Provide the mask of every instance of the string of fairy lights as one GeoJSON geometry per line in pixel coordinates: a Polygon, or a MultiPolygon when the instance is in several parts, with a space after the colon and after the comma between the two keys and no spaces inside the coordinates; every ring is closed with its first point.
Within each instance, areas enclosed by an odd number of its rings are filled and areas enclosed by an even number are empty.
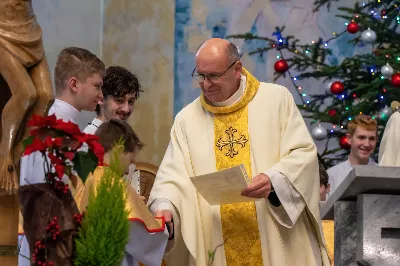
{"type": "MultiPolygon", "coordinates": [[[[279,59],[274,66],[276,72],[288,74],[293,85],[296,88],[302,102],[305,106],[311,103],[307,93],[302,86],[298,85],[299,78],[292,74],[281,49],[277,49],[278,52],[277,59],[279,59]]],[[[375,66],[369,67],[372,76],[381,73],[381,79],[392,78],[392,85],[396,86],[400,86],[400,73],[394,74],[393,68],[388,64],[377,71],[375,66]]],[[[359,26],[355,21],[359,17],[355,14],[355,18],[350,22],[345,22],[346,29],[339,33],[335,32],[332,33],[332,37],[324,41],[319,40],[319,43],[325,47],[328,47],[329,43],[335,40],[344,34],[348,33],[353,34],[357,33],[359,30],[359,26]]],[[[338,80],[336,81],[332,81],[327,84],[332,93],[336,95],[340,99],[344,99],[348,96],[344,93],[345,89],[343,84],[338,80]]],[[[278,29],[271,35],[276,36],[277,42],[270,45],[274,48],[278,48],[283,45],[286,46],[286,49],[299,55],[297,48],[288,48],[287,44],[287,39],[283,38],[280,31],[278,29]]],[[[362,44],[373,44],[376,40],[376,33],[369,28],[361,32],[361,38],[362,44]]],[[[386,9],[382,9],[379,13],[375,10],[370,11],[372,16],[376,18],[387,19],[386,9]]],[[[388,106],[387,109],[382,112],[382,118],[387,118],[390,109],[388,106]]],[[[396,20],[397,24],[400,24],[400,16],[397,15],[396,20]]],[[[307,48],[302,52],[306,54],[311,53],[307,48]]],[[[330,109],[330,115],[336,115],[335,111],[330,109]]],[[[400,10],[399,6],[395,4],[394,7],[396,10],[400,10]]],[[[350,97],[356,98],[357,96],[354,92],[350,97]]],[[[382,100],[384,99],[384,95],[377,96],[382,100]]],[[[400,62],[400,55],[395,59],[400,62]]],[[[316,45],[316,41],[312,41],[312,45],[316,45]]],[[[338,125],[332,125],[334,130],[338,125]]],[[[387,89],[383,89],[382,92],[385,93],[387,89]]],[[[348,117],[349,122],[353,117],[348,117]]],[[[367,5],[363,2],[363,6],[367,5]]],[[[376,52],[373,48],[372,52],[376,52]]],[[[385,58],[389,58],[388,54],[385,58]]],[[[346,106],[346,110],[350,109],[346,106]]]]}

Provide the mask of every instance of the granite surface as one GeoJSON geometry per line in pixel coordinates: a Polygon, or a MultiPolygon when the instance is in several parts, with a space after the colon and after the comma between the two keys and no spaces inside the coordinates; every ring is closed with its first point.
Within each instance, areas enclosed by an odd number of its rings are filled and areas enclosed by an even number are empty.
{"type": "MultiPolygon", "coordinates": [[[[390,266],[396,266],[400,265],[400,195],[386,195],[364,194],[358,196],[357,203],[358,214],[357,217],[357,259],[362,265],[381,266],[379,265],[390,266]]],[[[336,204],[335,209],[336,212],[336,204]]]]}
{"type": "Polygon", "coordinates": [[[335,266],[355,266],[359,265],[356,260],[357,220],[357,203],[353,201],[339,201],[334,204],[335,215],[334,220],[334,228],[335,232],[334,243],[334,254],[335,266]]]}
{"type": "Polygon", "coordinates": [[[400,195],[400,167],[390,167],[368,166],[360,165],[354,167],[354,168],[336,190],[328,199],[321,208],[321,217],[325,220],[333,220],[333,207],[335,203],[340,200],[351,200],[355,201],[358,195],[363,193],[370,194],[385,194],[400,195]]]}

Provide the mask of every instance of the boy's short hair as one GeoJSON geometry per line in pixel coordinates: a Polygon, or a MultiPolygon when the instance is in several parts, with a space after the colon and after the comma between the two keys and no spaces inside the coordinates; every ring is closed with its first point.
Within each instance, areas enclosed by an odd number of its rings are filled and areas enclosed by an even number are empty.
{"type": "MultiPolygon", "coordinates": [[[[103,97],[106,98],[109,96],[112,96],[116,98],[124,96],[127,94],[135,94],[135,100],[139,99],[140,93],[144,91],[141,90],[141,86],[137,77],[137,76],[125,68],[120,66],[110,66],[106,71],[103,81],[102,89],[103,97]]],[[[100,115],[100,105],[96,105],[96,111],[97,115],[100,115]]]]}
{"type": "Polygon", "coordinates": [[[377,129],[377,121],[370,116],[362,114],[358,115],[357,115],[354,119],[349,122],[347,128],[347,132],[350,136],[354,135],[355,132],[357,128],[358,127],[362,128],[366,130],[372,131],[376,131],[377,129]]]}
{"type": "Polygon", "coordinates": [[[320,184],[321,185],[325,185],[326,188],[329,182],[329,176],[325,168],[320,160],[318,160],[319,168],[320,184]]]}
{"type": "Polygon", "coordinates": [[[109,152],[114,146],[121,138],[124,142],[124,152],[133,152],[140,151],[144,146],[137,135],[133,130],[130,125],[125,122],[121,120],[115,119],[111,119],[110,121],[102,123],[96,131],[95,135],[99,136],[99,142],[104,148],[104,152],[109,152]]]}
{"type": "Polygon", "coordinates": [[[54,71],[54,80],[56,92],[58,95],[64,89],[68,80],[72,77],[76,77],[78,80],[83,81],[94,74],[98,73],[99,75],[104,76],[105,70],[105,66],[103,62],[95,55],[89,51],[85,49],[77,47],[67,47],[62,50],[59,54],[57,60],[54,71]]]}

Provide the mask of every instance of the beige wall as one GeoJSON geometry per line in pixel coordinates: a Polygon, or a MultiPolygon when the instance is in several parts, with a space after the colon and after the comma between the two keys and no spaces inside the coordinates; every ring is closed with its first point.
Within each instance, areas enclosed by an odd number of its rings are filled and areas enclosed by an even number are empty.
{"type": "Polygon", "coordinates": [[[104,1],[103,17],[102,59],[107,66],[114,65],[124,66],[137,75],[144,91],[140,98],[137,102],[130,123],[146,146],[139,156],[137,160],[160,165],[169,141],[169,134],[173,119],[173,88],[174,82],[173,78],[174,42],[174,0],[159,0],[147,1],[115,0],[113,1],[104,1]]]}
{"type": "MultiPolygon", "coordinates": [[[[159,165],[168,145],[170,129],[173,121],[173,94],[174,22],[175,0],[136,1],[128,0],[88,0],[83,2],[75,0],[65,1],[53,1],[35,0],[33,4],[35,13],[43,30],[43,37],[45,50],[52,73],[58,53],[66,46],[76,46],[85,48],[99,56],[107,66],[114,65],[120,65],[127,68],[139,77],[144,92],[137,104],[130,123],[146,145],[145,149],[139,156],[139,160],[159,165]]],[[[82,129],[93,119],[95,113],[83,112],[76,121],[82,129]]]]}
{"type": "MultiPolygon", "coordinates": [[[[87,49],[98,56],[100,56],[102,30],[101,17],[101,4],[103,0],[86,0],[83,2],[79,0],[72,0],[64,1],[56,0],[52,1],[44,0],[34,0],[32,2],[35,14],[43,32],[43,39],[45,52],[49,63],[51,73],[53,74],[53,70],[59,53],[63,48],[70,46],[75,46],[87,49]]],[[[81,115],[75,120],[82,129],[93,119],[94,114],[89,112],[83,111],[81,115]]]]}

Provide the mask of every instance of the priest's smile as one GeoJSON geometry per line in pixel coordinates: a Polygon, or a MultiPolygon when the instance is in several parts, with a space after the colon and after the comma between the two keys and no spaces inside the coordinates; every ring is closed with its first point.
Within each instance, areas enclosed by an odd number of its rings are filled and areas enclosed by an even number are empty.
{"type": "Polygon", "coordinates": [[[208,95],[213,94],[214,94],[220,90],[207,90],[205,93],[208,95]]]}

